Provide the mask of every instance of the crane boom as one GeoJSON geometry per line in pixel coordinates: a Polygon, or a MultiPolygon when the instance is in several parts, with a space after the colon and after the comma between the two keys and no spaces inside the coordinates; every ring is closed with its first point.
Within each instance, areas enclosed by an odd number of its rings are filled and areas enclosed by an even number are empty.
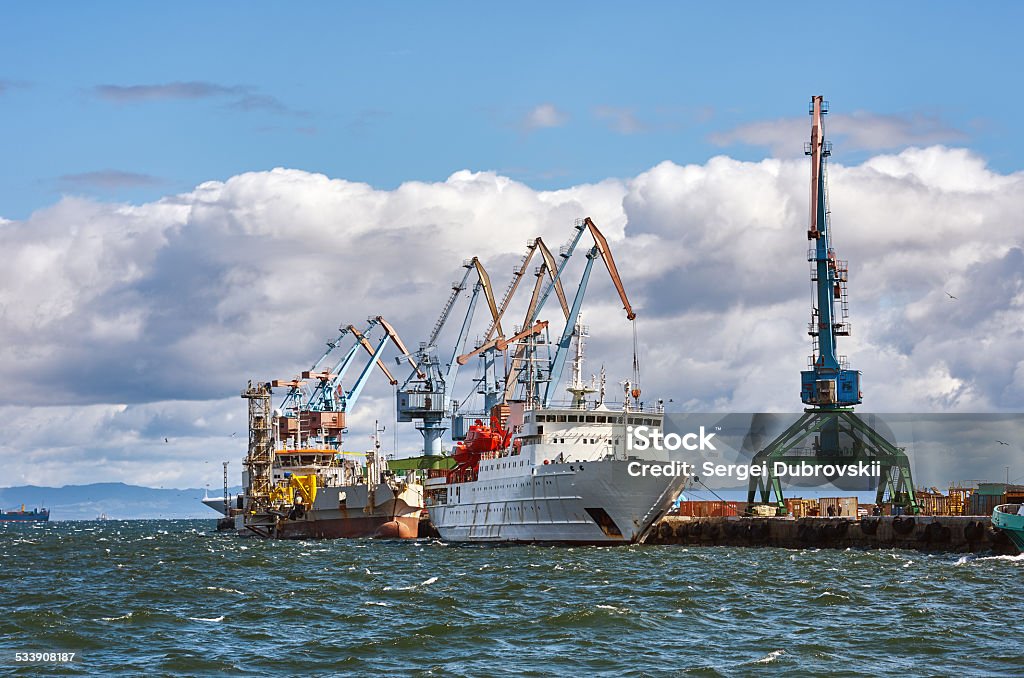
{"type": "MultiPolygon", "coordinates": [[[[514,270],[512,278],[495,315],[493,312],[494,319],[487,329],[482,346],[493,347],[491,341],[495,336],[496,330],[498,338],[502,336],[503,332],[500,326],[500,321],[507,309],[535,253],[539,252],[544,261],[541,270],[547,272],[554,286],[565,316],[568,317],[569,311],[562,285],[555,277],[557,266],[553,256],[541,237],[537,237],[528,244],[527,251],[518,267],[514,270]]],[[[459,358],[469,358],[481,352],[477,350],[459,358]]]]}
{"type": "Polygon", "coordinates": [[[464,316],[462,324],[453,346],[451,355],[446,365],[447,369],[441,377],[440,385],[446,393],[450,393],[455,383],[459,369],[463,363],[458,362],[457,357],[465,348],[468,337],[469,329],[474,316],[476,307],[481,289],[485,291],[492,313],[492,318],[496,317],[496,309],[493,305],[493,298],[489,293],[489,279],[484,271],[481,278],[479,275],[464,316]]]}
{"type": "MultiPolygon", "coordinates": [[[[514,277],[504,298],[498,317],[503,315],[535,251],[540,250],[546,261],[540,268],[527,311],[524,326],[528,326],[535,309],[544,277],[546,271],[554,282],[554,261],[542,239],[538,237],[532,243],[518,270],[514,272],[514,277]],[[549,258],[552,266],[546,264],[549,258]]],[[[498,342],[503,338],[503,333],[499,330],[498,337],[493,337],[497,322],[494,322],[485,337],[485,342],[469,353],[461,355],[456,359],[459,365],[464,365],[473,357],[498,346],[498,342]]],[[[556,281],[558,295],[563,304],[564,313],[568,319],[569,309],[564,304],[564,294],[562,290],[560,281],[556,281]]]]}
{"type": "Polygon", "coordinates": [[[634,320],[636,316],[632,309],[606,239],[589,216],[584,222],[589,228],[595,240],[600,255],[605,264],[614,285],[624,306],[628,320],[634,320]]]}
{"type": "Polygon", "coordinates": [[[472,261],[477,272],[480,284],[484,292],[492,318],[492,325],[496,328],[499,335],[503,334],[500,322],[501,318],[496,303],[489,275],[477,257],[474,257],[472,261]]]}
{"type": "MultiPolygon", "coordinates": [[[[372,346],[363,334],[358,331],[354,326],[350,325],[349,328],[350,330],[356,338],[358,343],[365,349],[368,354],[373,355],[374,351],[372,346]]],[[[388,379],[391,385],[395,385],[398,383],[384,363],[382,361],[378,361],[378,365],[388,379]]]]}
{"type": "MultiPolygon", "coordinates": [[[[606,267],[622,303],[628,320],[635,320],[636,316],[629,301],[607,240],[589,216],[576,223],[577,233],[562,255],[563,259],[553,278],[553,283],[548,285],[543,295],[538,299],[539,286],[535,288],[527,313],[527,319],[523,326],[528,326],[534,323],[555,283],[559,282],[564,268],[585,230],[589,231],[594,239],[596,245],[588,252],[587,277],[593,262],[593,258],[600,256],[606,267]]],[[[513,358],[505,384],[505,400],[511,399],[522,368],[527,346],[520,346],[513,358]]],[[[575,323],[571,311],[566,317],[566,329],[569,333],[570,339],[575,323]]],[[[578,291],[578,295],[585,291],[585,284],[583,290],[578,291]]]]}
{"type": "MultiPolygon", "coordinates": [[[[360,345],[364,347],[369,355],[373,355],[374,350],[365,337],[378,323],[377,318],[370,318],[366,329],[361,332],[353,325],[349,324],[343,331],[348,334],[352,334],[356,341],[332,370],[320,373],[304,372],[300,376],[305,379],[318,378],[320,382],[308,402],[308,407],[327,411],[333,411],[337,405],[336,400],[336,388],[342,381],[353,363],[353,359],[360,345]]],[[[381,360],[377,363],[390,381],[392,377],[381,360]]]]}
{"type": "MultiPolygon", "coordinates": [[[[512,398],[523,363],[527,349],[527,345],[519,345],[514,354],[505,379],[504,397],[506,401],[512,398]]],[[[544,279],[543,269],[538,274],[526,312],[524,327],[528,327],[535,322],[538,310],[540,294],[544,279]]],[[[565,321],[568,322],[568,314],[565,321]]]]}
{"type": "Polygon", "coordinates": [[[435,345],[436,341],[442,330],[460,294],[465,288],[469,276],[473,268],[473,263],[474,260],[468,260],[462,265],[466,270],[461,281],[452,284],[452,290],[442,309],[441,313],[435,323],[430,335],[425,343],[429,346],[435,345]]]}
{"type": "Polygon", "coordinates": [[[510,343],[514,343],[528,337],[541,333],[548,325],[548,321],[538,321],[535,325],[520,332],[507,340],[499,338],[494,340],[496,347],[499,351],[504,351],[510,343]]]}
{"type": "Polygon", "coordinates": [[[389,341],[398,335],[388,332],[381,340],[376,349],[373,353],[371,359],[363,369],[351,391],[346,394],[344,410],[348,411],[355,406],[373,368],[374,363],[378,363],[381,354],[389,341]]]}
{"type": "Polygon", "coordinates": [[[570,311],[566,298],[561,280],[555,277],[558,266],[552,254],[542,239],[538,236],[537,241],[538,248],[544,261],[546,270],[561,306],[564,315],[566,319],[569,317],[570,311]]]}
{"type": "Polygon", "coordinates": [[[420,378],[424,378],[425,376],[415,359],[409,351],[392,325],[381,316],[377,316],[376,319],[401,352],[403,358],[405,358],[420,378]]]}

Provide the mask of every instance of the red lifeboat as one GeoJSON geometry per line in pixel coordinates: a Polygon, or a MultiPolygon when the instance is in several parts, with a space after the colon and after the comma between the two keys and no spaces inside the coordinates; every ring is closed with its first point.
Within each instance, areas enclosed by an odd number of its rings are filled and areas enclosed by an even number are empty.
{"type": "Polygon", "coordinates": [[[453,455],[456,465],[449,474],[449,482],[464,482],[475,479],[481,457],[486,453],[495,452],[502,449],[508,445],[511,434],[502,429],[497,418],[492,416],[489,425],[485,425],[480,419],[476,419],[467,432],[465,440],[457,443],[453,455]]]}

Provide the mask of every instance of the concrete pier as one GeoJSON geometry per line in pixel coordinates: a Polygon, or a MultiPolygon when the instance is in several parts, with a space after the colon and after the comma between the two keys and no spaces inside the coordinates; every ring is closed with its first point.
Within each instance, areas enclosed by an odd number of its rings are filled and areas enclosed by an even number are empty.
{"type": "Polygon", "coordinates": [[[854,518],[804,517],[687,517],[669,516],[660,520],[651,532],[645,543],[656,544],[800,548],[862,548],[866,549],[893,548],[935,552],[969,553],[980,552],[1014,555],[1020,553],[1004,533],[992,527],[988,516],[893,516],[854,518]]]}

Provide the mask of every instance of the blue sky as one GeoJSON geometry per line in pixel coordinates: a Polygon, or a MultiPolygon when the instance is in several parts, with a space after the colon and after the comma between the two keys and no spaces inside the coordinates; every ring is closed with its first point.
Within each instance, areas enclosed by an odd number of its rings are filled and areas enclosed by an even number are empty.
{"type": "MultiPolygon", "coordinates": [[[[811,309],[806,253],[808,100],[819,93],[832,103],[825,132],[834,145],[829,178],[835,248],[850,264],[851,335],[838,347],[863,374],[864,412],[1020,412],[1024,406],[1024,175],[1019,134],[1022,3],[704,3],[428,3],[107,3],[4,4],[0,26],[0,376],[1,461],[12,483],[57,484],[115,480],[156,486],[201,487],[208,471],[243,455],[244,406],[237,394],[248,379],[287,379],[310,366],[339,326],[382,313],[412,346],[427,336],[465,258],[480,256],[500,292],[528,240],[541,235],[553,247],[571,237],[574,219],[591,215],[607,235],[638,317],[645,391],[690,412],[786,412],[799,408],[799,376],[811,347],[806,331],[811,309]]],[[[629,376],[631,332],[606,274],[595,271],[587,292],[588,372],[607,365],[610,385],[629,376]]],[[[394,422],[393,392],[383,380],[371,380],[349,421],[352,446],[359,450],[377,420],[394,422]]],[[[412,426],[395,426],[400,457],[415,453],[421,441],[412,426]]],[[[942,485],[959,468],[921,480],[942,485]]],[[[473,365],[459,379],[466,396],[473,365]]],[[[984,473],[1002,478],[1001,462],[984,473]]]]}
{"type": "Polygon", "coordinates": [[[759,137],[732,133],[746,124],[796,117],[810,93],[824,93],[835,109],[890,121],[889,130],[844,148],[849,162],[914,141],[968,146],[1002,172],[1017,169],[1021,146],[1015,129],[1021,91],[1011,81],[1022,60],[1018,34],[1024,14],[1020,3],[860,3],[842,8],[814,3],[653,3],[627,9],[620,3],[305,3],[115,3],[7,4],[0,50],[0,128],[5,159],[0,170],[0,217],[20,218],[69,194],[138,201],[190,189],[200,182],[282,165],[390,188],[410,179],[441,181],[458,169],[493,170],[543,190],[635,174],[663,160],[696,164],[722,152],[741,159],[758,159],[779,151],[759,137]]]}

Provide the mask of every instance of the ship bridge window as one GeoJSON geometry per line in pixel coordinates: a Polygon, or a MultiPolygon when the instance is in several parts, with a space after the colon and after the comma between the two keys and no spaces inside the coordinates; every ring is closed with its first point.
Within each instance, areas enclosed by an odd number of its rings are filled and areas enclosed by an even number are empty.
{"type": "Polygon", "coordinates": [[[585,417],[586,423],[595,423],[596,419],[594,415],[589,415],[585,417]]]}
{"type": "Polygon", "coordinates": [[[538,425],[537,428],[537,433],[539,434],[543,434],[544,432],[544,426],[542,425],[538,425]]]}
{"type": "Polygon", "coordinates": [[[566,415],[557,415],[557,422],[566,422],[566,415]]]}
{"type": "Polygon", "coordinates": [[[605,416],[598,416],[596,420],[597,420],[597,423],[606,423],[607,419],[605,416]]]}
{"type": "Polygon", "coordinates": [[[618,416],[614,418],[614,423],[618,424],[622,424],[623,422],[623,417],[618,417],[618,416]]]}
{"type": "Polygon", "coordinates": [[[577,423],[579,418],[575,415],[569,415],[568,418],[568,422],[571,423],[577,423]]]}

